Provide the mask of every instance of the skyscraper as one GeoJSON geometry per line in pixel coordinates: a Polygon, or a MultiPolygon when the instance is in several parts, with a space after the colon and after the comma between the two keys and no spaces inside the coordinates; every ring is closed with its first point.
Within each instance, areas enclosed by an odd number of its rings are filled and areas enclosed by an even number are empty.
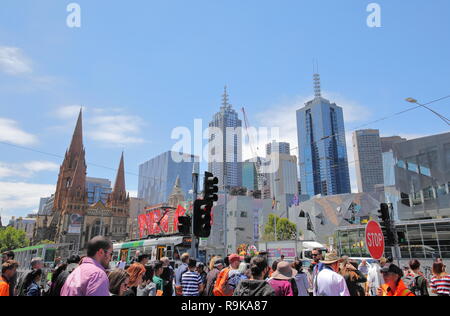
{"type": "Polygon", "coordinates": [[[375,191],[375,185],[380,185],[384,183],[383,170],[383,164],[382,151],[379,130],[368,129],[364,130],[358,130],[353,133],[353,143],[355,160],[356,174],[358,189],[360,193],[367,192],[367,193],[375,191]]]}
{"type": "Polygon", "coordinates": [[[258,178],[257,169],[254,161],[250,160],[246,160],[242,165],[242,170],[243,180],[242,184],[244,188],[245,186],[249,191],[253,191],[258,190],[258,178]]]}
{"type": "Polygon", "coordinates": [[[91,205],[101,201],[106,204],[109,195],[112,191],[111,184],[110,180],[106,179],[87,177],[86,180],[86,186],[88,197],[88,201],[89,205],[91,205]]]}
{"type": "Polygon", "coordinates": [[[266,154],[267,156],[271,155],[272,152],[276,152],[280,154],[283,154],[290,155],[290,143],[272,141],[272,142],[266,145],[266,154]]]}
{"type": "Polygon", "coordinates": [[[140,165],[139,170],[138,198],[145,200],[150,205],[154,205],[168,202],[168,198],[172,191],[178,177],[179,177],[180,185],[181,189],[187,194],[192,188],[192,174],[194,163],[198,166],[199,157],[192,155],[168,151],[140,165]],[[176,158],[180,157],[183,160],[179,163],[176,158]]]}
{"type": "Polygon", "coordinates": [[[242,186],[242,121],[239,119],[238,114],[229,103],[229,97],[227,91],[227,87],[225,87],[222,105],[219,112],[214,115],[213,119],[209,124],[209,171],[213,173],[219,180],[219,187],[223,187],[224,183],[228,188],[242,186]]]}
{"type": "Polygon", "coordinates": [[[299,156],[300,178],[302,186],[302,194],[306,194],[312,196],[320,194],[325,195],[345,194],[351,192],[344,124],[343,113],[342,108],[326,99],[321,96],[320,78],[319,74],[314,74],[315,90],[315,98],[305,104],[305,106],[297,111],[297,132],[299,148],[299,156]]]}

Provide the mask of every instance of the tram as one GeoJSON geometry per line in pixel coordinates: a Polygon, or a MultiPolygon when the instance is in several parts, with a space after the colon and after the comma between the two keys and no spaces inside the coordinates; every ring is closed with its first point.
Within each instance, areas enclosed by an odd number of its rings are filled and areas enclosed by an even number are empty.
{"type": "Polygon", "coordinates": [[[150,261],[157,261],[164,257],[168,257],[175,269],[181,264],[180,256],[184,253],[189,251],[191,247],[191,237],[175,236],[166,236],[164,237],[155,238],[155,237],[143,240],[120,243],[115,243],[113,246],[113,258],[111,262],[111,267],[115,267],[120,260],[123,259],[129,264],[135,260],[139,254],[148,254],[150,261]]]}

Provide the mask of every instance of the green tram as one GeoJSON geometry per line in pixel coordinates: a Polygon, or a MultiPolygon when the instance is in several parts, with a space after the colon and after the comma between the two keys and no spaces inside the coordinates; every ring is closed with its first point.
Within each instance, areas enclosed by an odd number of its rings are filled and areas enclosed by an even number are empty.
{"type": "MultiPolygon", "coordinates": [[[[19,263],[18,274],[19,279],[26,273],[30,271],[31,267],[31,260],[34,258],[39,257],[43,259],[44,265],[44,272],[47,276],[47,281],[51,276],[51,272],[56,258],[61,256],[64,260],[69,250],[70,244],[44,244],[42,245],[34,246],[13,250],[15,254],[15,260],[19,263]]],[[[46,280],[43,278],[43,282],[46,280]]]]}
{"type": "Polygon", "coordinates": [[[155,238],[151,238],[144,240],[120,243],[115,243],[113,246],[113,258],[111,262],[111,267],[114,267],[124,258],[129,265],[140,254],[148,254],[150,257],[150,261],[157,261],[164,257],[168,257],[175,269],[181,264],[180,258],[182,254],[189,251],[191,247],[191,237],[175,236],[155,238]]]}

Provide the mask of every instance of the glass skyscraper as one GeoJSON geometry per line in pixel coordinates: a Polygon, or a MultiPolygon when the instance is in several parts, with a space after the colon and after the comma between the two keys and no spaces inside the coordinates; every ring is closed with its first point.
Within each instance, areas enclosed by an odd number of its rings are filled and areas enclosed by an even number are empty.
{"type": "Polygon", "coordinates": [[[100,201],[106,204],[108,199],[109,194],[112,192],[111,181],[107,179],[95,178],[86,177],[86,189],[88,196],[88,202],[90,206],[100,201]]]}
{"type": "Polygon", "coordinates": [[[228,96],[226,88],[223,97],[223,102],[219,112],[215,114],[213,119],[209,124],[209,163],[208,170],[212,173],[219,179],[219,186],[222,190],[224,183],[228,188],[242,186],[242,122],[239,118],[237,113],[228,102],[228,96]]]}
{"type": "Polygon", "coordinates": [[[326,99],[321,96],[320,81],[319,74],[314,74],[315,86],[315,98],[305,104],[305,106],[297,111],[297,129],[299,149],[299,159],[300,177],[302,193],[311,196],[320,194],[325,195],[332,195],[350,193],[351,190],[348,163],[343,112],[342,108],[326,99]]]}
{"type": "Polygon", "coordinates": [[[180,177],[181,187],[186,197],[192,188],[192,175],[194,163],[197,164],[197,170],[199,170],[199,157],[192,155],[168,151],[140,165],[139,170],[138,198],[143,200],[152,205],[167,203],[178,176],[180,177]],[[182,158],[180,163],[177,160],[178,158],[182,158]]]}

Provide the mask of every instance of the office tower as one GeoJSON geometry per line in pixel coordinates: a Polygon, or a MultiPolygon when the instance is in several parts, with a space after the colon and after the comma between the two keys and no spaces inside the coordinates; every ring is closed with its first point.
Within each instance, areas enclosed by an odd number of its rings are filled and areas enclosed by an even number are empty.
{"type": "Polygon", "coordinates": [[[277,152],[281,154],[285,154],[289,155],[291,154],[290,149],[290,144],[285,142],[280,142],[272,141],[272,142],[266,145],[266,154],[267,156],[271,155],[272,152],[277,152]]]}
{"type": "Polygon", "coordinates": [[[109,195],[112,191],[111,184],[110,180],[106,179],[87,177],[86,180],[86,186],[88,197],[88,203],[91,205],[101,201],[106,204],[109,195]]]}
{"type": "Polygon", "coordinates": [[[242,121],[239,119],[238,114],[229,103],[229,97],[225,86],[222,105],[219,112],[214,115],[213,119],[209,124],[209,171],[219,178],[219,187],[222,189],[225,184],[227,188],[242,186],[242,121]]]}
{"type": "Polygon", "coordinates": [[[192,190],[192,175],[194,164],[199,168],[199,157],[192,155],[168,151],[140,165],[139,170],[138,198],[146,201],[150,205],[154,205],[168,202],[168,199],[172,191],[178,176],[180,180],[180,187],[186,194],[192,190]]]}
{"type": "Polygon", "coordinates": [[[356,173],[358,189],[360,193],[365,192],[370,192],[374,191],[376,185],[380,185],[384,183],[383,170],[383,164],[382,151],[379,130],[368,129],[364,130],[358,130],[353,133],[353,142],[355,161],[356,173]]]}
{"type": "Polygon", "coordinates": [[[250,160],[246,160],[242,165],[242,174],[243,178],[242,182],[242,186],[247,188],[250,191],[254,191],[258,190],[258,177],[256,165],[254,161],[250,160]]]}
{"type": "Polygon", "coordinates": [[[312,196],[320,194],[325,195],[345,194],[351,192],[347,153],[343,112],[342,108],[326,99],[321,96],[320,79],[320,75],[314,74],[315,90],[315,98],[305,104],[305,106],[297,111],[297,130],[299,149],[300,180],[302,184],[302,193],[306,195],[312,196]]]}

